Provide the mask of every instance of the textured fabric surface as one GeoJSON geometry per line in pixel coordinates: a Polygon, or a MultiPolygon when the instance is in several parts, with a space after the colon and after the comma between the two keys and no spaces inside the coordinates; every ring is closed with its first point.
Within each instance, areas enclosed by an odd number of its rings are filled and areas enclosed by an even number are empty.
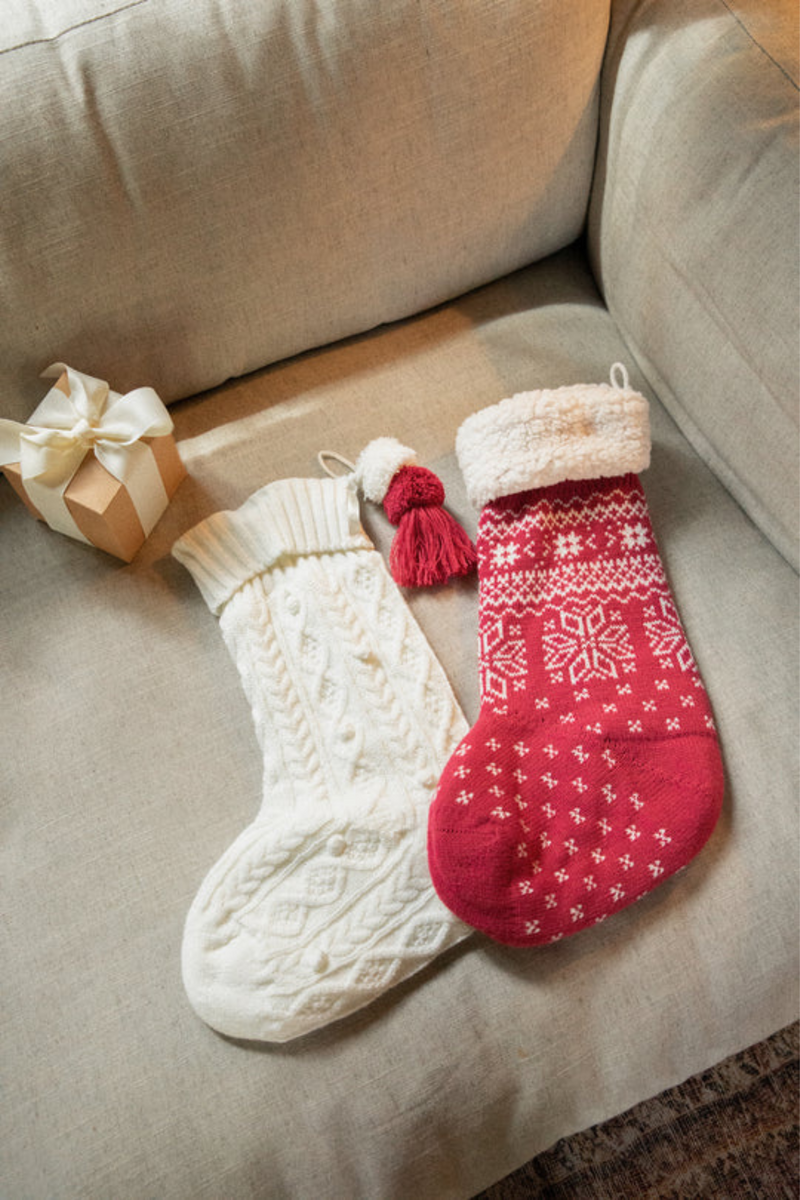
{"type": "Polygon", "coordinates": [[[800,212],[798,182],[798,8],[794,0],[775,0],[767,6],[757,0],[622,0],[616,4],[603,78],[604,107],[589,226],[592,261],[609,308],[644,372],[691,443],[790,562],[798,564],[798,317],[800,212]]]}
{"type": "Polygon", "coordinates": [[[562,1141],[513,1174],[480,1194],[473,1200],[612,1200],[635,1196],[637,1200],[684,1200],[688,1197],[716,1200],[762,1196],[774,1200],[794,1200],[798,1192],[798,1130],[797,1098],[800,1079],[800,1031],[796,1023],[702,1073],[607,1122],[562,1141]]]}
{"type": "MultiPolygon", "coordinates": [[[[181,926],[209,864],[243,829],[259,806],[262,763],[238,676],[200,594],[169,550],[177,537],[215,510],[235,508],[260,486],[281,477],[313,474],[317,450],[333,447],[352,461],[373,436],[396,435],[444,480],[451,510],[476,532],[453,450],[456,428],[470,413],[518,391],[602,378],[627,354],[577,252],[570,251],[410,321],[262,371],[171,409],[189,474],[138,558],[128,567],[38,525],[0,481],[0,655],[4,664],[0,722],[2,1039],[0,1062],[0,1178],[14,1200],[119,1196],[128,1200],[313,1199],[330,1196],[464,1200],[562,1138],[612,1116],[797,1019],[797,681],[796,576],[682,437],[637,370],[630,381],[651,399],[652,462],[641,479],[674,598],[714,707],[729,784],[721,821],[703,853],[684,874],[604,924],[549,948],[511,951],[475,935],[359,1013],[293,1044],[258,1049],[224,1039],[199,1022],[184,997],[180,974],[181,926]]],[[[470,722],[477,716],[477,586],[473,580],[408,596],[412,611],[441,660],[470,722]]],[[[364,504],[364,526],[384,556],[394,531],[378,508],[364,504]]]]}
{"type": "Polygon", "coordinates": [[[360,522],[358,499],[354,489],[339,485],[332,489],[328,480],[300,478],[276,481],[267,489],[259,489],[233,512],[225,511],[214,513],[184,535],[173,545],[173,554],[190,572],[211,611],[218,615],[224,611],[244,585],[265,572],[287,565],[285,560],[372,548],[360,522]]]}
{"type": "Polygon", "coordinates": [[[292,354],[418,311],[565,246],[579,233],[586,215],[597,130],[597,83],[608,21],[608,0],[475,0],[467,5],[438,0],[148,0],[110,5],[103,0],[31,5],[29,0],[4,0],[0,69],[0,138],[3,144],[3,220],[0,224],[0,415],[24,419],[33,407],[38,370],[55,355],[127,389],[148,383],[168,402],[292,354]]]}
{"type": "Polygon", "coordinates": [[[415,465],[417,461],[416,453],[409,447],[404,446],[393,437],[379,437],[370,442],[360,454],[355,464],[355,474],[359,489],[365,498],[375,504],[383,503],[392,479],[403,465],[415,465]]]}
{"type": "Polygon", "coordinates": [[[521,492],[487,504],[478,524],[480,716],[446,765],[431,805],[428,845],[430,872],[438,894],[459,917],[502,943],[517,946],[551,943],[605,920],[684,868],[707,841],[719,816],[723,792],[723,772],[711,708],[665,578],[639,478],[630,474],[521,492]]]}
{"type": "Polygon", "coordinates": [[[217,514],[177,541],[172,553],[190,569],[200,564],[204,588],[217,567],[227,591],[242,536],[250,553],[241,558],[238,583],[220,609],[220,628],[249,699],[264,766],[263,802],[255,818],[211,868],[191,906],[182,938],[183,983],[196,1012],[215,1029],[230,1036],[281,1043],[297,1038],[359,1010],[471,933],[437,899],[426,866],[427,805],[443,766],[467,726],[442,669],[373,546],[354,532],[354,479],[297,479],[277,480],[256,492],[237,511],[217,514]],[[265,564],[254,572],[253,557],[265,564]]]}
{"type": "Polygon", "coordinates": [[[569,480],[582,480],[640,472],[650,464],[650,440],[647,401],[624,383],[621,388],[608,383],[589,384],[577,382],[564,388],[517,394],[474,414],[463,423],[456,436],[456,452],[470,502],[479,510],[489,502],[505,496],[569,480]]]}

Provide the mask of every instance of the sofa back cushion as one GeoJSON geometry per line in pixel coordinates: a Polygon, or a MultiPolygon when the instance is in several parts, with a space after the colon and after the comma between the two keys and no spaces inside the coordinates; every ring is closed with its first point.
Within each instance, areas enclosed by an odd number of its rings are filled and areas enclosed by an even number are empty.
{"type": "Polygon", "coordinates": [[[795,0],[615,0],[604,74],[599,158],[588,227],[593,264],[609,307],[646,375],[687,437],[779,550],[797,567],[798,367],[800,363],[798,340],[798,18],[795,0]]]}
{"type": "Polygon", "coordinates": [[[0,376],[1,415],[26,417],[42,393],[37,372],[56,358],[110,381],[117,390],[150,383],[167,402],[298,352],[422,310],[542,256],[572,241],[584,224],[596,144],[598,80],[608,23],[607,0],[473,0],[468,5],[441,0],[138,0],[121,5],[98,0],[69,0],[48,10],[24,0],[7,0],[0,40],[0,136],[3,146],[3,205],[0,220],[0,292],[4,321],[0,376]]]}

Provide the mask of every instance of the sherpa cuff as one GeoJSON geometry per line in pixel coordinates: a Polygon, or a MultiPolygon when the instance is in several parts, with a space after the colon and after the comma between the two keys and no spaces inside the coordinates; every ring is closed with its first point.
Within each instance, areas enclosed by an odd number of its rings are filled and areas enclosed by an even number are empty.
{"type": "Polygon", "coordinates": [[[215,614],[219,614],[233,594],[246,582],[272,567],[293,557],[355,549],[373,549],[372,543],[361,528],[357,494],[348,476],[334,479],[283,479],[267,485],[256,492],[236,510],[218,512],[190,530],[174,544],[171,554],[190,571],[208,606],[215,614]]]}
{"type": "Polygon", "coordinates": [[[625,368],[614,364],[611,384],[579,385],[519,393],[473,415],[462,424],[456,437],[456,452],[470,502],[477,509],[502,496],[562,482],[637,473],[649,466],[650,440],[648,404],[644,396],[630,388],[625,368]]]}

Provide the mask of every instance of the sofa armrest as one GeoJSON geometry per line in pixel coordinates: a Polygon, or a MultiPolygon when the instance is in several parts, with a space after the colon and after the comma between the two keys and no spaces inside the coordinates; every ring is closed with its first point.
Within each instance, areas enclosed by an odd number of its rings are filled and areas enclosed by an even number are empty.
{"type": "Polygon", "coordinates": [[[589,240],[594,270],[611,312],[642,369],[685,435],[779,550],[797,566],[798,302],[797,15],[794,0],[778,0],[769,7],[745,0],[616,0],[603,76],[600,146],[590,211],[589,240]]]}

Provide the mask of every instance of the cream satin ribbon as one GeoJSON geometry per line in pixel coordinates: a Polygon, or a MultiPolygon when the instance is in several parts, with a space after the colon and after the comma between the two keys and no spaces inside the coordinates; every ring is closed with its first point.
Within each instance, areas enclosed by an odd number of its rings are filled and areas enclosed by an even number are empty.
{"type": "Polygon", "coordinates": [[[173,430],[173,421],[154,389],[143,386],[124,395],[111,391],[107,383],[72,369],[61,363],[54,363],[40,377],[57,380],[26,424],[0,418],[0,465],[19,461],[25,492],[51,528],[87,543],[68,508],[63,494],[89,450],[93,450],[100,463],[126,487],[147,537],[163,512],[168,500],[153,453],[140,439],[166,435],[173,430]],[[62,389],[65,375],[69,394],[62,389]]]}

